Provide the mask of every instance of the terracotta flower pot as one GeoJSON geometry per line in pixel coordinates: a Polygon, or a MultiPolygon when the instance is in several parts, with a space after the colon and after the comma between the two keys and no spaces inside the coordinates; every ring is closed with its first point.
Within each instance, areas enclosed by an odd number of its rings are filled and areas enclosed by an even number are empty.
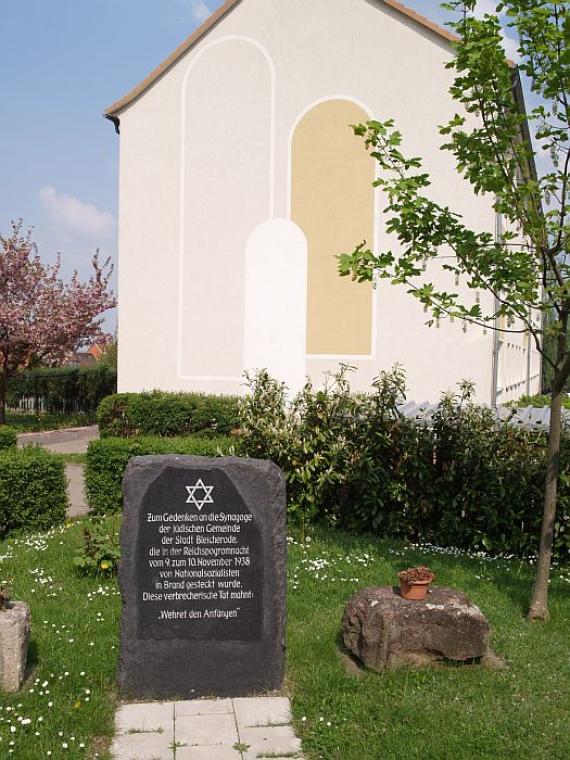
{"type": "Polygon", "coordinates": [[[402,582],[400,584],[400,593],[403,598],[410,600],[421,600],[426,599],[431,581],[415,581],[410,583],[402,582]]]}

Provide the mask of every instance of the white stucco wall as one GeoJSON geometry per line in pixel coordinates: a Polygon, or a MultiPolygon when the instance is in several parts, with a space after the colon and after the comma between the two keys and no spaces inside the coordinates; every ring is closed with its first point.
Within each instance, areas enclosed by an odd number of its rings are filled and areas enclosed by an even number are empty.
{"type": "Polygon", "coordinates": [[[307,318],[306,308],[307,298],[307,241],[302,231],[289,220],[274,218],[263,223],[254,229],[247,242],[245,257],[245,293],[244,349],[243,364],[250,373],[263,369],[286,384],[292,394],[297,393],[305,383],[306,363],[305,359],[307,318]]]}
{"type": "MultiPolygon", "coordinates": [[[[361,104],[374,118],[394,118],[406,137],[405,151],[422,156],[433,179],[433,196],[463,213],[467,224],[493,232],[494,216],[489,199],[474,196],[468,184],[458,178],[452,156],[438,150],[441,141],[436,125],[445,122],[457,110],[448,93],[453,74],[443,68],[452,55],[447,42],[381,3],[364,0],[244,0],[151,88],[121,113],[119,272],[119,390],[167,389],[238,393],[244,366],[244,269],[246,241],[255,227],[271,217],[290,219],[291,141],[295,126],[310,107],[324,99],[349,98],[361,104]]],[[[480,401],[491,401],[493,336],[473,327],[464,335],[459,324],[442,323],[440,330],[426,328],[424,310],[403,290],[382,282],[375,292],[372,355],[349,360],[357,369],[352,386],[365,390],[380,370],[400,362],[408,374],[409,398],[432,401],[465,377],[476,382],[480,401]]],[[[339,358],[306,358],[306,371],[317,382],[325,371],[336,369],[339,358]]],[[[390,245],[381,223],[382,198],[377,197],[376,249],[390,245]]],[[[435,263],[426,275],[438,282],[445,281],[446,275],[435,263]]],[[[520,363],[508,361],[505,371],[520,381],[520,363]]]]}

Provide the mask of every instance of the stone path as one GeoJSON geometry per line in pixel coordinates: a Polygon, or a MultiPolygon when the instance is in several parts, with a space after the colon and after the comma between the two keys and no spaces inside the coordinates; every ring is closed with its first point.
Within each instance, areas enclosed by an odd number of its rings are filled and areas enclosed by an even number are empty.
{"type": "MultiPolygon", "coordinates": [[[[18,438],[18,445],[21,447],[34,444],[39,445],[54,453],[86,453],[89,441],[99,437],[97,425],[88,427],[66,429],[62,430],[20,434],[18,438]]],[[[65,468],[68,485],[69,507],[67,513],[67,517],[78,517],[87,514],[88,510],[83,491],[84,479],[84,464],[66,463],[65,468]]]]}
{"type": "Polygon", "coordinates": [[[296,737],[291,724],[290,700],[282,697],[256,697],[251,698],[219,699],[127,704],[119,708],[116,715],[116,735],[110,751],[114,760],[261,760],[265,758],[280,760],[302,758],[300,740],[296,737]]]}
{"type": "Polygon", "coordinates": [[[56,453],[86,453],[88,442],[99,437],[98,429],[95,425],[90,427],[73,428],[51,431],[24,433],[18,435],[18,445],[21,447],[32,444],[36,444],[56,453]]]}
{"type": "Polygon", "coordinates": [[[68,492],[69,506],[67,510],[67,516],[72,518],[84,516],[89,512],[89,508],[86,502],[84,492],[84,464],[65,463],[65,471],[68,483],[68,492]]]}

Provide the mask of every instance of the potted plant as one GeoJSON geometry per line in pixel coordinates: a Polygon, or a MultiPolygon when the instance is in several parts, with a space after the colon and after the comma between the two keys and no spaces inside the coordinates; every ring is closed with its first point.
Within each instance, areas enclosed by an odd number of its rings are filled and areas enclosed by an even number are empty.
{"type": "Polygon", "coordinates": [[[422,600],[426,598],[429,589],[429,585],[435,580],[435,574],[427,566],[416,566],[402,571],[397,575],[400,582],[400,593],[403,598],[411,600],[422,600]]]}

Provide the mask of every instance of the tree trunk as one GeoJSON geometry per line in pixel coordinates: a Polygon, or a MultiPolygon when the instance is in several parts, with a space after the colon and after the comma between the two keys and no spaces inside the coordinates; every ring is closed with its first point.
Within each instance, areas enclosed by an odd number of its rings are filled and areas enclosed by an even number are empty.
{"type": "Polygon", "coordinates": [[[6,398],[7,388],[6,375],[4,371],[0,369],[0,425],[6,424],[6,398]]]}
{"type": "Polygon", "coordinates": [[[528,615],[529,620],[547,620],[549,616],[548,605],[548,588],[553,550],[558,485],[562,423],[561,419],[562,401],[568,373],[561,370],[565,363],[567,348],[568,313],[564,313],[560,321],[561,330],[558,337],[557,356],[557,370],[552,384],[546,474],[543,515],[536,575],[530,607],[528,615]]]}
{"type": "Polygon", "coordinates": [[[529,620],[547,620],[549,616],[547,603],[548,595],[548,587],[553,549],[559,468],[561,432],[561,410],[563,393],[563,389],[556,391],[552,391],[551,400],[547,460],[547,469],[544,496],[544,504],[537,569],[532,598],[528,616],[529,620]]]}

